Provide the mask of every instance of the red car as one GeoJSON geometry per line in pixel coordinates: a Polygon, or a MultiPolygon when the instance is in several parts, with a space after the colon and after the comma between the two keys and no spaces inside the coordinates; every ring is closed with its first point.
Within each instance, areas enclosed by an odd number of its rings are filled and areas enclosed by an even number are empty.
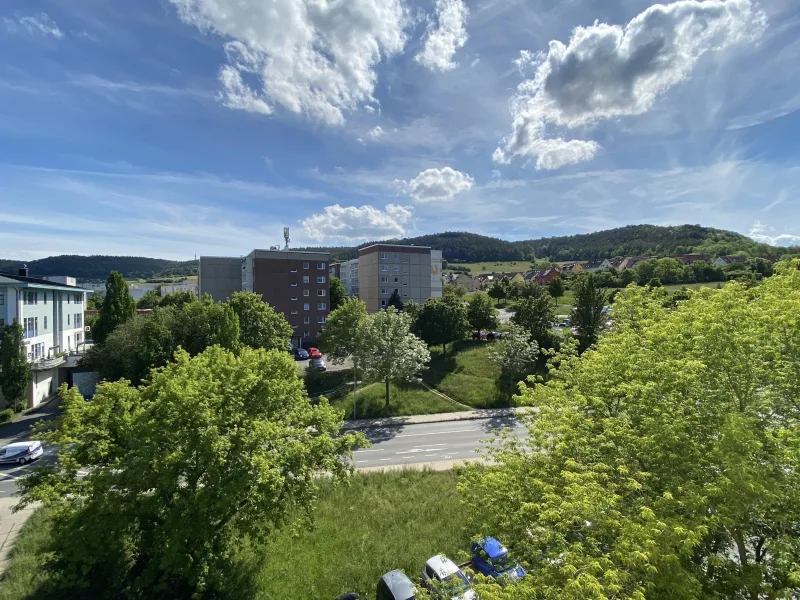
{"type": "Polygon", "coordinates": [[[312,347],[308,349],[309,358],[312,359],[317,359],[322,358],[322,354],[316,347],[312,347]]]}

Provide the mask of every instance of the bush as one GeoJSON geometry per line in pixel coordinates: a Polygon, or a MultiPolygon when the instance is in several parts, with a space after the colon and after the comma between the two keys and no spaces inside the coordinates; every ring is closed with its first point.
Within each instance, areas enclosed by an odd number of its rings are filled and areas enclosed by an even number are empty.
{"type": "Polygon", "coordinates": [[[7,408],[0,411],[0,424],[10,422],[14,415],[14,410],[11,408],[7,408]]]}

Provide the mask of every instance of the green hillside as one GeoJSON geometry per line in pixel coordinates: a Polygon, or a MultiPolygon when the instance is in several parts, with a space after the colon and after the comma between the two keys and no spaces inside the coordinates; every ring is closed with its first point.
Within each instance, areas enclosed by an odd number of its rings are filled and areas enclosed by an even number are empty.
{"type": "Polygon", "coordinates": [[[142,257],[118,256],[92,256],[62,255],[30,261],[0,259],[0,271],[14,273],[24,264],[28,265],[30,277],[41,277],[59,275],[72,276],[82,280],[106,279],[111,271],[117,270],[126,278],[144,278],[193,275],[197,275],[197,261],[175,261],[142,257]]]}

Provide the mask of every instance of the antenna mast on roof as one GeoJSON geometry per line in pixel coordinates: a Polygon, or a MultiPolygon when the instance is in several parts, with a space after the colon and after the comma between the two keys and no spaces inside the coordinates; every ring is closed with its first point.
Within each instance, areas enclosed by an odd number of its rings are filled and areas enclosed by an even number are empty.
{"type": "Polygon", "coordinates": [[[284,227],[283,234],[285,241],[285,245],[284,250],[289,250],[290,236],[289,231],[289,227],[284,227]]]}

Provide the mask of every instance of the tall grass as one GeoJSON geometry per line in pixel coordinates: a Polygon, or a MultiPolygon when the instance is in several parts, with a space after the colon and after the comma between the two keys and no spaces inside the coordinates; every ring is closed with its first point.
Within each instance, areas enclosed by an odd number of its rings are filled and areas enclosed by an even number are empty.
{"type": "Polygon", "coordinates": [[[43,569],[47,557],[42,554],[50,539],[50,529],[45,509],[39,509],[28,519],[9,556],[10,564],[0,580],[0,600],[14,600],[40,598],[46,597],[40,588],[48,579],[43,569]]]}
{"type": "Polygon", "coordinates": [[[399,568],[416,580],[425,561],[436,553],[443,553],[455,559],[463,558],[469,546],[469,535],[463,528],[455,472],[400,471],[380,474],[357,474],[349,487],[335,487],[329,482],[323,482],[313,530],[293,532],[289,527],[278,531],[267,544],[267,559],[257,579],[256,586],[265,600],[331,600],[348,591],[356,591],[365,599],[375,599],[377,582],[383,573],[399,568]]]}
{"type": "MultiPolygon", "coordinates": [[[[385,405],[385,387],[383,383],[374,383],[356,391],[356,418],[372,418],[453,412],[467,410],[462,406],[444,399],[414,383],[405,384],[391,382],[390,387],[390,404],[388,409],[385,405]]],[[[353,415],[353,393],[349,391],[330,400],[332,405],[343,410],[346,419],[351,419],[353,415]]]]}

